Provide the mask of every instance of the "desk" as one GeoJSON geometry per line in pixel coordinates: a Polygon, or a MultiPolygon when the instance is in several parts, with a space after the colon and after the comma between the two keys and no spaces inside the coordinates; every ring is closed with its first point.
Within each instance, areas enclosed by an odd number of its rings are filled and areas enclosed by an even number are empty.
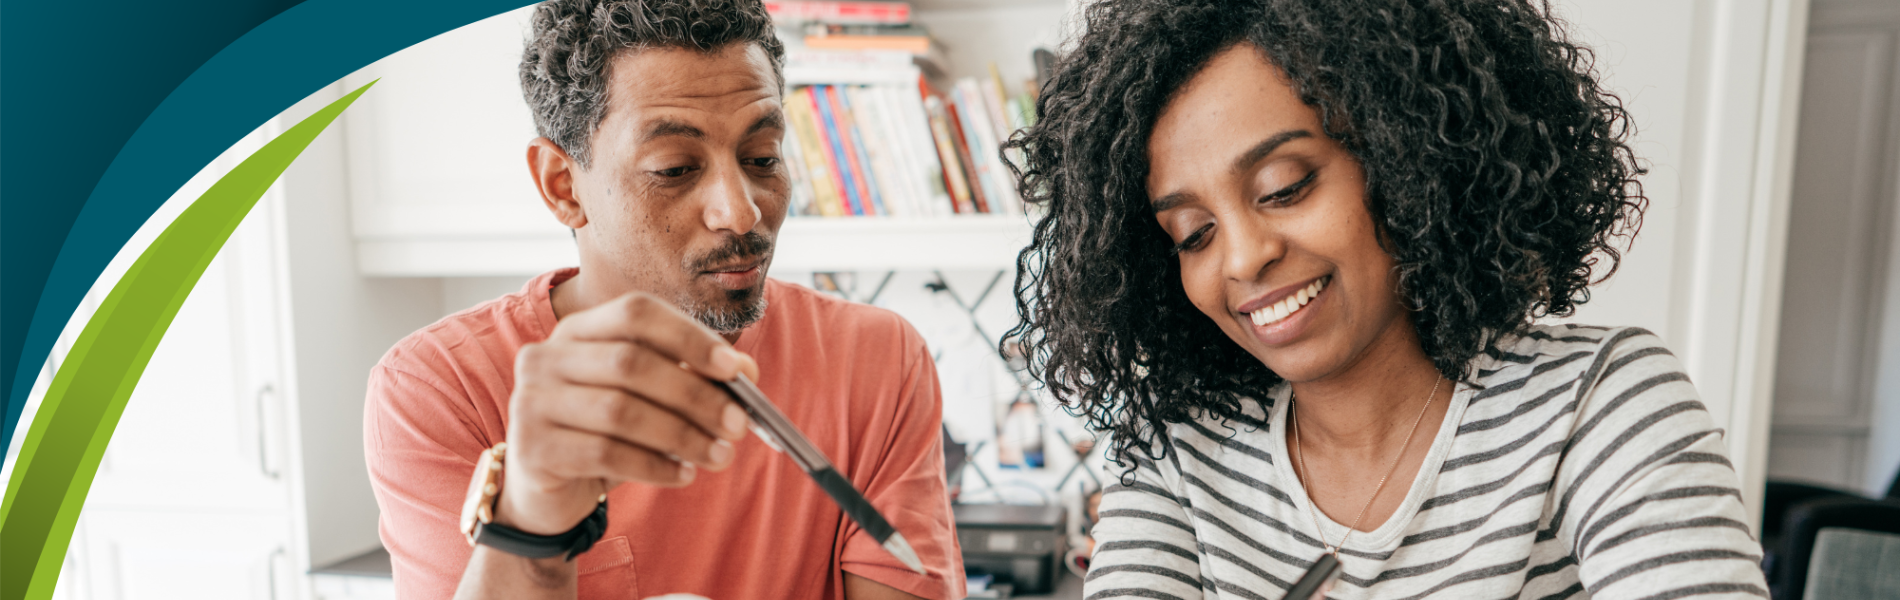
{"type": "Polygon", "coordinates": [[[1083,596],[1083,579],[1065,570],[1060,576],[1056,583],[1055,589],[1050,594],[1016,596],[1012,596],[1011,600],[1081,600],[1083,596]]]}

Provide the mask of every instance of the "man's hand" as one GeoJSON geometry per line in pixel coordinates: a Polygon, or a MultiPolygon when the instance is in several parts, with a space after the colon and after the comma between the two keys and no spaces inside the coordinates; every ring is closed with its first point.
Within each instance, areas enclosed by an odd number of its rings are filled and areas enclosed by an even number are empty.
{"type": "Polygon", "coordinates": [[[757,364],[697,322],[653,295],[634,293],[563,318],[547,341],[524,346],[517,356],[508,435],[508,457],[496,521],[530,533],[550,535],[568,531],[593,511],[600,495],[629,480],[659,486],[682,486],[692,482],[698,468],[720,470],[731,464],[735,440],[742,438],[749,422],[743,410],[713,380],[730,380],[742,371],[757,379],[757,364]]]}

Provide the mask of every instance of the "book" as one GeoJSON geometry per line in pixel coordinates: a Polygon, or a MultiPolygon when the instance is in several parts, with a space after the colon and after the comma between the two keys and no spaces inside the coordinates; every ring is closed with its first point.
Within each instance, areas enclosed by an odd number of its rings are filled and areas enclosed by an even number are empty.
{"type": "Polygon", "coordinates": [[[929,38],[928,30],[916,24],[894,25],[849,25],[830,23],[807,23],[802,30],[806,37],[837,36],[880,36],[929,38]]]}
{"type": "Polygon", "coordinates": [[[905,24],[910,21],[911,5],[906,2],[834,1],[805,0],[764,1],[767,12],[776,22],[785,23],[817,21],[839,24],[905,24]]]}
{"type": "Polygon", "coordinates": [[[841,154],[844,164],[848,165],[852,185],[858,194],[858,215],[862,216],[879,214],[879,199],[874,188],[868,161],[863,155],[863,147],[839,86],[822,86],[826,98],[830,103],[830,108],[836,123],[838,135],[842,143],[841,154]]]}
{"type": "Polygon", "coordinates": [[[785,174],[788,190],[788,215],[794,216],[817,215],[813,199],[815,186],[809,181],[809,176],[800,146],[795,143],[781,143],[780,165],[785,174]]]}
{"type": "Polygon", "coordinates": [[[1018,127],[1010,118],[1006,106],[1006,97],[998,68],[994,62],[989,65],[990,77],[979,81],[979,88],[984,94],[983,98],[990,117],[999,143],[1007,140],[1018,127]]]}
{"type": "Polygon", "coordinates": [[[904,51],[918,55],[926,55],[931,52],[931,38],[927,36],[910,36],[910,34],[823,34],[823,36],[806,36],[806,46],[815,49],[887,49],[887,51],[904,51]]]}
{"type": "Polygon", "coordinates": [[[787,86],[818,85],[851,85],[904,84],[915,81],[921,71],[916,59],[909,52],[884,50],[860,50],[846,51],[799,48],[787,50],[783,73],[787,86]]]}
{"type": "Polygon", "coordinates": [[[807,180],[812,188],[812,202],[815,214],[830,217],[847,215],[842,197],[842,179],[835,163],[826,149],[827,143],[817,122],[810,88],[800,88],[790,93],[786,111],[791,127],[789,145],[797,145],[811,175],[807,180]]]}
{"type": "Polygon", "coordinates": [[[949,196],[945,189],[942,167],[938,160],[938,153],[923,107],[923,100],[917,86],[883,88],[885,95],[891,99],[897,130],[904,139],[903,143],[917,199],[925,216],[947,216],[954,213],[949,196]]]}
{"type": "Polygon", "coordinates": [[[806,145],[819,155],[824,157],[823,162],[826,169],[828,188],[826,212],[833,216],[847,216],[851,214],[849,201],[843,176],[843,170],[832,151],[830,138],[827,134],[817,110],[817,100],[814,90],[807,88],[804,92],[802,112],[811,136],[806,145]]]}
{"type": "Polygon", "coordinates": [[[924,104],[931,128],[931,132],[943,173],[943,179],[953,202],[953,211],[957,213],[975,213],[976,209],[969,186],[969,176],[964,168],[960,153],[956,147],[955,136],[951,128],[943,100],[934,95],[924,97],[924,104]]]}
{"type": "Polygon", "coordinates": [[[845,203],[845,215],[862,215],[864,206],[853,170],[847,158],[846,145],[841,139],[827,90],[828,86],[814,86],[809,88],[819,122],[823,124],[822,132],[827,142],[833,165],[837,168],[840,178],[840,187],[845,203]]]}
{"type": "Polygon", "coordinates": [[[945,103],[947,121],[953,134],[953,139],[968,180],[972,203],[976,213],[992,213],[988,189],[979,163],[980,149],[973,147],[975,125],[967,123],[965,119],[970,113],[959,103],[959,92],[953,87],[945,103]]]}
{"type": "Polygon", "coordinates": [[[889,215],[883,200],[883,188],[878,187],[878,176],[870,159],[870,153],[864,141],[864,136],[875,129],[859,129],[857,114],[844,94],[845,87],[839,86],[829,88],[833,98],[844,111],[845,120],[851,124],[849,133],[845,133],[845,139],[851,140],[851,146],[845,146],[845,152],[849,152],[851,159],[855,159],[851,166],[864,183],[864,191],[860,193],[870,198],[870,205],[864,208],[864,215],[889,215]]]}
{"type": "Polygon", "coordinates": [[[963,120],[963,127],[978,179],[988,205],[986,212],[1005,214],[1018,214],[1012,207],[1010,188],[1005,170],[1000,163],[1000,153],[996,135],[997,128],[991,120],[980,84],[973,78],[966,78],[959,81],[952,91],[959,107],[959,115],[963,120]]]}
{"type": "MultiPolygon", "coordinates": [[[[1032,89],[1010,94],[994,64],[986,75],[956,79],[940,90],[932,84],[919,56],[902,50],[827,50],[801,46],[793,38],[787,51],[787,148],[784,152],[790,174],[792,210],[799,215],[844,216],[935,217],[968,214],[1022,214],[1026,211],[1009,170],[1022,152],[1001,149],[1015,132],[1034,122],[1032,89]]],[[[814,38],[882,35],[929,40],[921,28],[905,26],[845,25],[822,23],[803,26],[814,38]]]]}
{"type": "Polygon", "coordinates": [[[879,215],[891,215],[908,210],[907,201],[887,143],[890,131],[882,120],[878,105],[867,92],[870,88],[862,86],[838,87],[842,102],[851,113],[853,135],[859,149],[859,153],[866,166],[867,180],[879,215]]]}
{"type": "Polygon", "coordinates": [[[901,126],[895,113],[895,103],[888,93],[890,86],[866,86],[853,89],[856,98],[869,109],[870,117],[876,124],[876,135],[872,136],[878,144],[873,150],[875,163],[885,170],[882,180],[888,182],[886,197],[894,198],[896,205],[891,214],[907,216],[924,214],[926,209],[914,166],[914,152],[908,146],[907,128],[901,126]]]}

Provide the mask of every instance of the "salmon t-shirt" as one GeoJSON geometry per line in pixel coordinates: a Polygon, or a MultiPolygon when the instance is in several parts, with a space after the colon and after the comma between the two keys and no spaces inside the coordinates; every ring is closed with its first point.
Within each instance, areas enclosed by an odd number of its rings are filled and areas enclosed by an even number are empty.
{"type": "MultiPolygon", "coordinates": [[[[686,592],[717,600],[772,598],[842,598],[844,571],[929,599],[963,598],[964,576],[943,476],[939,383],[920,334],[893,312],[832,298],[792,284],[767,280],[765,317],[742,332],[734,347],[757,359],[760,388],[911,543],[929,574],[911,572],[860,529],[794,464],[750,434],[737,444],[733,465],[721,472],[702,471],[691,485],[673,490],[629,483],[610,491],[608,529],[593,549],[577,557],[579,599],[638,598],[686,592]]],[[[567,268],[538,276],[520,291],[452,315],[401,340],[370,373],[365,419],[365,441],[368,466],[379,506],[381,539],[390,553],[398,597],[411,600],[451,597],[473,551],[459,529],[459,516],[476,459],[483,450],[506,439],[515,355],[523,345],[547,339],[556,325],[549,289],[578,272],[567,268]]]]}

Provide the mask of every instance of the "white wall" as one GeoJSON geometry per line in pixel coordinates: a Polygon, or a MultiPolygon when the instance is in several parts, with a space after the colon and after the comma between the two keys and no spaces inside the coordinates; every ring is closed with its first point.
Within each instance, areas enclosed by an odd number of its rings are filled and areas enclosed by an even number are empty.
{"type": "Polygon", "coordinates": [[[919,2],[912,19],[926,28],[944,45],[952,76],[988,77],[990,64],[995,64],[1006,86],[1019,93],[1024,81],[1034,78],[1030,52],[1039,47],[1057,50],[1065,37],[1069,7],[1061,0],[1033,0],[1018,2],[971,0],[958,1],[939,0],[934,2],[919,2]]]}
{"type": "Polygon", "coordinates": [[[1642,181],[1650,203],[1644,224],[1617,275],[1594,291],[1594,298],[1571,321],[1606,325],[1637,325],[1657,332],[1681,359],[1726,436],[1750,506],[1756,505],[1765,474],[1767,419],[1772,383],[1794,114],[1806,12],[1806,0],[1566,0],[1557,4],[1573,35],[1596,49],[1599,70],[1630,111],[1636,124],[1635,150],[1651,171],[1642,181]]]}
{"type": "Polygon", "coordinates": [[[1681,178],[1688,143],[1685,113],[1690,108],[1693,29],[1695,22],[1692,2],[1646,2],[1639,0],[1566,0],[1556,6],[1573,40],[1587,44],[1596,53],[1596,65],[1606,87],[1621,97],[1633,120],[1632,148],[1650,172],[1641,179],[1650,203],[1640,233],[1632,242],[1617,273],[1609,281],[1592,289],[1592,298],[1570,322],[1614,326],[1641,326],[1656,333],[1680,353],[1686,349],[1680,326],[1671,310],[1680,295],[1671,283],[1684,265],[1679,264],[1678,228],[1685,198],[1681,178]]]}

